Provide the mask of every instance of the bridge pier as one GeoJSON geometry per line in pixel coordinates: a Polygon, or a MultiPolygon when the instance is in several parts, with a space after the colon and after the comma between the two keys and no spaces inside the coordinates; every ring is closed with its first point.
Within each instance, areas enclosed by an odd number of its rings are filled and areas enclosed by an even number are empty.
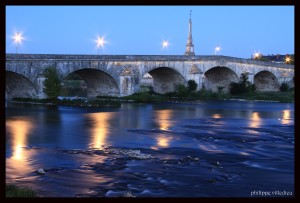
{"type": "Polygon", "coordinates": [[[196,82],[197,86],[197,90],[203,89],[202,88],[203,75],[205,74],[201,73],[194,73],[192,74],[188,74],[187,77],[187,81],[190,80],[194,80],[196,82]]]}
{"type": "Polygon", "coordinates": [[[191,68],[187,74],[186,78],[187,82],[189,80],[193,80],[195,81],[197,85],[197,89],[196,89],[197,91],[202,89],[204,77],[204,72],[200,70],[200,68],[195,64],[193,64],[191,68]]]}
{"type": "Polygon", "coordinates": [[[133,80],[132,76],[128,75],[124,75],[120,76],[120,96],[123,97],[121,96],[126,96],[130,95],[134,93],[134,87],[133,80]]]}
{"type": "Polygon", "coordinates": [[[44,74],[39,74],[37,80],[37,93],[38,93],[37,95],[39,99],[43,99],[46,98],[46,93],[45,95],[43,88],[44,90],[44,82],[46,78],[45,78],[44,74]]]}
{"type": "Polygon", "coordinates": [[[279,77],[278,80],[279,85],[281,85],[282,83],[286,83],[290,86],[288,87],[294,87],[294,84],[293,77],[279,77]]]}
{"type": "Polygon", "coordinates": [[[248,75],[248,81],[252,84],[254,84],[254,74],[250,73],[248,75]]]}
{"type": "Polygon", "coordinates": [[[204,73],[202,74],[200,74],[199,79],[199,83],[197,89],[198,90],[202,90],[203,86],[204,88],[205,77],[204,73]]]}

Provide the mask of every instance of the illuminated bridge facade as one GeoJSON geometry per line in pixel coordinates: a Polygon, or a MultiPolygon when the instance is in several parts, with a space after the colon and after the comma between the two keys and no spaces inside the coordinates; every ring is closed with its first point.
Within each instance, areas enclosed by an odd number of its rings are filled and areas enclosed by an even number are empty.
{"type": "Polygon", "coordinates": [[[62,80],[71,74],[75,74],[86,83],[88,97],[95,97],[100,95],[113,96],[126,96],[141,91],[141,86],[145,84],[150,84],[155,92],[160,93],[173,92],[178,84],[187,84],[187,80],[194,80],[198,85],[198,90],[204,88],[208,90],[217,91],[219,87],[223,87],[223,91],[228,91],[230,82],[239,82],[242,73],[248,73],[248,77],[250,82],[254,83],[258,91],[279,91],[279,87],[283,82],[287,82],[290,86],[294,86],[294,65],[282,64],[223,56],[174,55],[61,55],[39,54],[6,54],[6,99],[17,97],[46,98],[43,89],[43,82],[45,78],[43,74],[44,69],[48,67],[55,67],[58,71],[62,80]]]}

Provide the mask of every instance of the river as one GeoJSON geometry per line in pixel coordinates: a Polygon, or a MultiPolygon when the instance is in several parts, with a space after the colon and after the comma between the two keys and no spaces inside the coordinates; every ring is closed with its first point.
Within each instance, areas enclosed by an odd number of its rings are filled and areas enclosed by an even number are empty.
{"type": "Polygon", "coordinates": [[[294,103],[255,102],[247,101],[203,101],[195,104],[174,104],[170,103],[152,104],[141,104],[125,103],[118,107],[103,107],[99,108],[83,107],[47,106],[8,103],[6,109],[6,183],[11,183],[32,188],[42,197],[118,197],[130,194],[136,197],[259,197],[263,196],[282,197],[294,196],[294,103]],[[151,156],[150,158],[140,159],[121,152],[131,151],[151,156]],[[35,171],[42,167],[46,173],[42,176],[35,171]]]}

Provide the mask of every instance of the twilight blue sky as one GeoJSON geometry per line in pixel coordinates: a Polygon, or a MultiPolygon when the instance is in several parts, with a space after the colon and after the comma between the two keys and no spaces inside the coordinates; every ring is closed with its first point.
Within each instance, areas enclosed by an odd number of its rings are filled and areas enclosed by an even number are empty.
{"type": "Polygon", "coordinates": [[[100,54],[117,55],[158,55],[163,54],[184,55],[188,32],[189,11],[192,10],[193,36],[195,55],[214,55],[216,45],[221,45],[220,55],[244,58],[250,58],[253,53],[257,51],[263,54],[294,54],[294,6],[6,6],[6,53],[16,53],[16,47],[12,38],[15,32],[22,32],[24,39],[18,49],[18,53],[39,54],[97,54],[98,50],[96,43],[97,36],[103,36],[107,43],[100,50],[100,54]],[[169,40],[169,46],[165,49],[161,48],[163,40],[169,40]]]}

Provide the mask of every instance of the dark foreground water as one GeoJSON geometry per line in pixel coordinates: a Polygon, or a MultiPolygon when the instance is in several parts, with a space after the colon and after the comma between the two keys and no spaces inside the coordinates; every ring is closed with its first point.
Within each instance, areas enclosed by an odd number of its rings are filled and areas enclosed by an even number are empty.
{"type": "Polygon", "coordinates": [[[214,101],[208,101],[192,105],[182,104],[124,104],[120,107],[106,108],[55,107],[8,104],[6,110],[6,182],[33,188],[43,197],[118,197],[122,196],[151,197],[287,197],[294,196],[294,104],[258,102],[214,101]],[[43,168],[46,173],[42,175],[35,173],[38,168],[43,168]]]}

